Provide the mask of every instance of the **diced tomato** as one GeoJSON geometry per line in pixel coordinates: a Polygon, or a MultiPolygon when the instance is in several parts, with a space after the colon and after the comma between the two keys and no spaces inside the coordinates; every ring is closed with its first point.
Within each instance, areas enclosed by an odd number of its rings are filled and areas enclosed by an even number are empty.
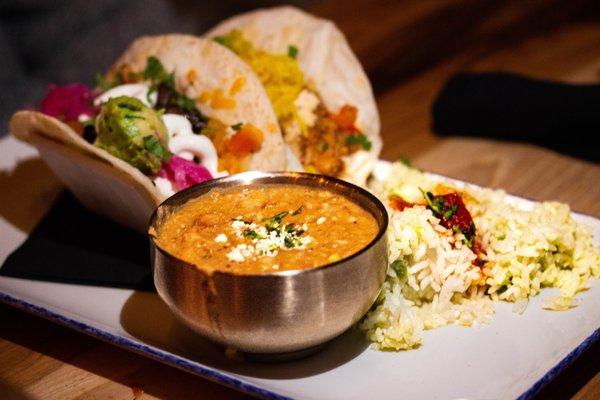
{"type": "Polygon", "coordinates": [[[237,157],[243,157],[257,151],[261,148],[263,140],[263,135],[261,131],[251,124],[245,124],[241,129],[234,134],[228,142],[227,147],[230,153],[237,157]]]}
{"type": "Polygon", "coordinates": [[[353,106],[348,105],[344,105],[337,114],[332,114],[331,118],[338,126],[342,130],[352,132],[357,132],[358,130],[355,125],[357,117],[357,108],[353,106]]]}
{"type": "Polygon", "coordinates": [[[459,229],[468,240],[475,235],[475,229],[472,217],[465,205],[461,197],[458,193],[448,193],[448,194],[432,197],[433,202],[439,201],[438,198],[443,200],[443,206],[441,211],[438,216],[441,219],[440,224],[448,229],[459,229]]]}

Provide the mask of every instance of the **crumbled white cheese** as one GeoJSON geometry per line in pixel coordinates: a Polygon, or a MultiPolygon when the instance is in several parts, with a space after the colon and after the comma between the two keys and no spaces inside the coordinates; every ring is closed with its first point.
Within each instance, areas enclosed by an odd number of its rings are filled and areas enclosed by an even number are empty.
{"type": "Polygon", "coordinates": [[[227,255],[228,259],[232,261],[241,262],[245,261],[245,259],[252,258],[255,251],[254,246],[245,244],[239,244],[231,251],[227,255]]]}
{"type": "Polygon", "coordinates": [[[326,220],[326,218],[325,217],[321,217],[319,218],[318,218],[316,222],[317,224],[321,224],[325,222],[326,220]]]}
{"type": "Polygon", "coordinates": [[[308,90],[304,89],[300,93],[294,102],[294,104],[296,107],[298,115],[307,126],[311,127],[315,124],[317,117],[314,111],[318,105],[320,101],[318,97],[313,93],[308,90]]]}
{"type": "Polygon", "coordinates": [[[227,236],[223,233],[221,233],[215,237],[214,241],[218,243],[226,243],[228,240],[227,236]]]}
{"type": "Polygon", "coordinates": [[[303,249],[307,245],[312,242],[312,237],[308,236],[300,236],[308,230],[308,226],[304,224],[301,226],[294,226],[287,224],[276,223],[267,229],[267,226],[260,226],[255,223],[248,223],[243,220],[241,216],[232,221],[231,226],[237,238],[248,238],[252,240],[253,245],[241,244],[237,246],[227,255],[230,260],[240,262],[244,262],[247,258],[264,257],[273,257],[277,255],[279,250],[303,249]]]}
{"type": "Polygon", "coordinates": [[[239,262],[244,262],[245,260],[245,258],[237,247],[230,251],[231,252],[227,253],[227,257],[230,261],[239,262]]]}
{"type": "Polygon", "coordinates": [[[231,225],[234,230],[240,230],[244,228],[247,224],[240,218],[238,219],[233,220],[231,225]]]}

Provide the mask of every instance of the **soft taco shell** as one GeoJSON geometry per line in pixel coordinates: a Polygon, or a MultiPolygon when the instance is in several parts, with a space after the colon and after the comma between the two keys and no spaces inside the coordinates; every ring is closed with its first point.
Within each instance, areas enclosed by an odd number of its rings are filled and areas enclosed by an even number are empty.
{"type": "Polygon", "coordinates": [[[287,54],[289,44],[298,47],[298,60],[308,85],[316,89],[328,110],[336,111],[346,104],[355,106],[358,110],[357,125],[373,144],[369,152],[360,151],[345,159],[346,168],[342,177],[362,184],[370,172],[381,151],[380,123],[376,104],[370,83],[360,63],[354,54],[341,31],[330,21],[318,18],[294,7],[284,6],[267,9],[262,9],[238,15],[222,22],[204,35],[208,38],[226,34],[235,29],[239,30],[257,48],[276,54],[287,54]]]}
{"type": "Polygon", "coordinates": [[[123,225],[142,232],[146,231],[149,219],[154,209],[164,198],[148,178],[135,168],[105,151],[88,143],[67,125],[54,118],[32,111],[20,111],[13,115],[10,121],[10,130],[14,136],[35,146],[51,169],[87,208],[107,216],[123,225]]]}
{"type": "Polygon", "coordinates": [[[228,126],[243,122],[250,122],[262,131],[264,139],[261,149],[250,157],[248,169],[268,171],[284,170],[285,164],[285,153],[281,132],[267,95],[258,78],[248,66],[228,50],[209,40],[188,35],[176,34],[143,37],[134,41],[108,72],[109,80],[124,67],[133,72],[142,72],[146,65],[148,57],[153,56],[158,57],[167,72],[174,71],[177,90],[192,99],[198,99],[205,93],[213,93],[219,89],[226,98],[233,100],[235,104],[234,108],[213,107],[210,100],[196,102],[198,107],[205,115],[217,118],[228,126]]]}
{"type": "MultiPolygon", "coordinates": [[[[260,82],[245,63],[228,50],[217,44],[207,40],[184,35],[167,35],[137,39],[117,62],[109,74],[114,74],[118,67],[127,64],[132,71],[140,71],[145,67],[148,57],[153,55],[160,59],[167,71],[174,70],[177,88],[191,98],[197,98],[204,90],[213,90],[221,88],[226,95],[232,83],[241,78],[245,82],[235,95],[229,95],[236,103],[235,108],[225,109],[214,108],[207,104],[199,103],[201,111],[210,117],[216,117],[228,125],[247,121],[263,131],[264,141],[261,149],[251,156],[248,169],[267,170],[283,170],[285,163],[285,152],[279,127],[267,96],[260,82]]],[[[150,214],[165,198],[156,188],[150,179],[128,163],[87,142],[70,127],[57,119],[34,111],[20,111],[13,115],[10,122],[10,130],[14,136],[35,146],[53,171],[86,207],[107,216],[124,225],[142,232],[146,232],[150,214]]]]}

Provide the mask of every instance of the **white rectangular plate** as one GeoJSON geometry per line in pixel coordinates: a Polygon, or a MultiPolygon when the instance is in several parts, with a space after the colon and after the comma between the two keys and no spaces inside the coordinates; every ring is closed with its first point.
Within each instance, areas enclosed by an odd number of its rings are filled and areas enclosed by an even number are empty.
{"type": "MultiPolygon", "coordinates": [[[[542,299],[556,294],[555,290],[543,290],[541,295],[532,299],[523,315],[513,313],[511,304],[497,303],[495,316],[491,324],[473,328],[450,326],[424,333],[423,345],[419,349],[397,353],[376,351],[368,347],[360,331],[351,330],[333,341],[320,353],[298,361],[274,364],[252,363],[227,359],[222,349],[198,337],[176,322],[156,294],[120,289],[55,283],[0,277],[0,300],[9,304],[160,361],[243,391],[267,398],[340,399],[459,399],[529,398],[596,340],[600,335],[600,283],[593,280],[590,290],[578,295],[579,306],[566,312],[544,311],[541,306],[542,299]]],[[[20,160],[35,156],[35,152],[9,138],[0,139],[0,169],[10,174],[20,160]]],[[[25,239],[26,235],[2,217],[0,221],[0,263],[25,239]]],[[[596,245],[600,243],[600,220],[584,215],[575,216],[593,227],[596,245]]],[[[530,202],[523,199],[513,198],[517,202],[530,202]]]]}

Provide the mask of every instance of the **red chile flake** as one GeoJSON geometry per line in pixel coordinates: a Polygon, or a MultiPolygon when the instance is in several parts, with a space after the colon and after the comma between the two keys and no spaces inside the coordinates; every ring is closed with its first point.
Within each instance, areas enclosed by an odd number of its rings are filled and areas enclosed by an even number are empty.
{"type": "Polygon", "coordinates": [[[461,197],[458,193],[450,193],[443,195],[434,196],[431,192],[425,192],[421,189],[428,206],[433,212],[436,217],[440,218],[440,224],[446,228],[451,229],[456,233],[461,232],[465,237],[467,246],[472,247],[474,238],[476,233],[476,229],[472,218],[461,197]]]}

